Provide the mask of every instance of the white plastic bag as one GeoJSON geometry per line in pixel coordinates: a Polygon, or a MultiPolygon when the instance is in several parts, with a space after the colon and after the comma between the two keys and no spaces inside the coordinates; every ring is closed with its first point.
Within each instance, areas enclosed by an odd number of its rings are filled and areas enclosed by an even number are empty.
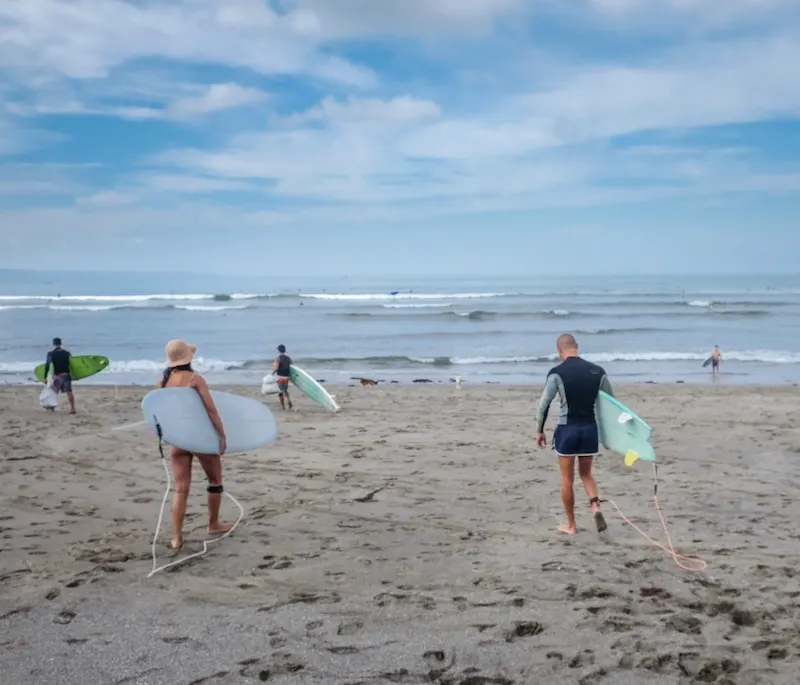
{"type": "Polygon", "coordinates": [[[278,394],[279,392],[277,381],[277,377],[272,374],[268,374],[263,377],[262,382],[262,386],[261,390],[263,395],[274,394],[278,394]]]}
{"type": "Polygon", "coordinates": [[[52,381],[49,381],[47,385],[43,389],[40,394],[39,399],[40,403],[43,408],[54,408],[58,406],[58,396],[52,385],[52,381]]]}

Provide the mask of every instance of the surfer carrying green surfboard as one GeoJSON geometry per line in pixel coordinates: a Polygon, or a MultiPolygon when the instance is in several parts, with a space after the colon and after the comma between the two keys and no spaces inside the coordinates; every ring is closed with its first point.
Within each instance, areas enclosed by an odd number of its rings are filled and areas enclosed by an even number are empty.
{"type": "Polygon", "coordinates": [[[562,334],[557,341],[557,352],[563,362],[549,371],[537,410],[537,445],[544,450],[547,444],[544,428],[550,406],[557,394],[561,399],[561,406],[552,446],[559,458],[562,499],[568,523],[558,526],[558,532],[573,536],[577,531],[574,510],[574,481],[575,461],[577,456],[579,474],[590,502],[598,532],[605,531],[607,525],[601,511],[597,485],[592,473],[593,457],[599,452],[599,435],[595,412],[595,405],[600,389],[613,396],[611,384],[603,368],[581,358],[576,340],[572,334],[562,334]]]}
{"type": "Polygon", "coordinates": [[[49,351],[47,355],[43,374],[44,384],[47,385],[47,378],[50,367],[52,366],[53,372],[53,390],[57,393],[61,392],[66,393],[69,401],[71,414],[76,414],[75,403],[75,399],[72,387],[72,380],[70,372],[70,365],[71,353],[62,348],[62,340],[58,337],[53,339],[53,350],[49,351]]]}

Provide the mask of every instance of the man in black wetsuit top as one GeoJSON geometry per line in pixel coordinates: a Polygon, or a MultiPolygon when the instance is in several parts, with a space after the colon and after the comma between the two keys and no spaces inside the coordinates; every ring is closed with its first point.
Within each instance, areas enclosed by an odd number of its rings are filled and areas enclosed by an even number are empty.
{"type": "Polygon", "coordinates": [[[274,373],[277,377],[277,381],[279,392],[279,397],[282,409],[286,409],[284,396],[288,402],[289,409],[293,408],[288,389],[290,380],[292,359],[286,354],[286,347],[282,344],[277,347],[279,354],[273,362],[274,373]]]}
{"type": "Polygon", "coordinates": [[[558,394],[561,399],[561,406],[552,446],[559,458],[562,486],[562,499],[566,513],[567,523],[558,527],[558,532],[573,536],[577,531],[574,512],[574,469],[576,456],[579,463],[579,474],[589,499],[598,531],[603,532],[607,526],[600,508],[597,485],[592,475],[592,461],[599,449],[599,437],[595,414],[595,405],[600,389],[613,396],[611,384],[603,368],[581,358],[578,353],[578,344],[572,334],[562,334],[557,341],[557,350],[562,362],[549,371],[537,411],[537,443],[540,448],[545,448],[547,443],[544,428],[550,405],[558,394]]]}
{"type": "Polygon", "coordinates": [[[53,338],[54,349],[47,353],[43,378],[46,385],[47,383],[47,376],[51,365],[53,369],[53,389],[56,393],[61,392],[66,393],[70,404],[71,414],[76,414],[74,395],[72,389],[70,370],[70,363],[71,353],[61,347],[62,343],[61,338],[53,338]]]}

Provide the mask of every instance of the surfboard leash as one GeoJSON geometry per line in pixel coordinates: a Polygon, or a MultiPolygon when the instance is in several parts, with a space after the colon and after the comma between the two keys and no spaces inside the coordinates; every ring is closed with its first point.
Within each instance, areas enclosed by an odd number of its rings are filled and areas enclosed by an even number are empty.
{"type": "Polygon", "coordinates": [[[679,554],[675,550],[666,521],[659,504],[658,497],[658,483],[657,464],[653,462],[653,499],[655,508],[662,526],[663,531],[668,546],[663,545],[649,536],[634,523],[624,515],[619,507],[613,499],[607,498],[600,501],[610,503],[615,509],[620,518],[629,525],[643,537],[657,547],[671,555],[677,566],[682,569],[689,572],[702,572],[706,570],[708,565],[706,561],[698,557],[691,557],[679,554]]]}
{"type": "Polygon", "coordinates": [[[158,449],[167,480],[167,486],[161,504],[156,528],[151,547],[153,566],[147,577],[148,579],[160,572],[206,554],[211,543],[217,542],[229,536],[244,517],[244,509],[235,497],[225,490],[224,494],[239,508],[239,517],[227,532],[217,537],[203,541],[203,550],[158,567],[157,562],[156,548],[163,519],[164,510],[172,485],[170,470],[166,462],[163,447],[163,432],[157,417],[153,415],[158,441],[158,449]]]}

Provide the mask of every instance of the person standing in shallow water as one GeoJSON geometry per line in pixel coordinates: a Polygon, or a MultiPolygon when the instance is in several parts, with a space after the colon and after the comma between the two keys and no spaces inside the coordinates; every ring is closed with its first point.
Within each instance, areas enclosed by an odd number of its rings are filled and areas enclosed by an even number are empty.
{"type": "Polygon", "coordinates": [[[290,410],[293,408],[291,399],[288,390],[291,374],[292,359],[286,353],[286,347],[281,343],[277,349],[279,354],[275,359],[273,363],[273,372],[277,377],[277,383],[279,391],[279,397],[282,409],[286,409],[286,401],[290,410]]]}
{"type": "Polygon", "coordinates": [[[558,394],[561,399],[561,408],[552,446],[559,458],[562,500],[565,510],[567,523],[558,527],[558,532],[573,536],[577,531],[574,510],[574,480],[575,462],[577,457],[579,474],[588,497],[598,532],[602,532],[608,527],[601,511],[597,485],[592,474],[593,457],[599,452],[599,434],[595,414],[595,406],[600,389],[613,396],[611,384],[603,368],[581,358],[578,353],[578,344],[572,334],[562,334],[557,341],[557,352],[563,362],[549,371],[536,414],[537,428],[537,445],[544,450],[547,443],[544,428],[550,405],[558,394]]]}
{"type": "Polygon", "coordinates": [[[711,359],[712,375],[716,376],[719,371],[719,367],[722,355],[718,345],[715,345],[712,351],[711,355],[711,359]]]}
{"type": "Polygon", "coordinates": [[[170,450],[170,456],[175,485],[175,491],[172,510],[172,538],[169,546],[173,549],[180,549],[183,544],[183,527],[191,481],[191,476],[193,456],[197,458],[207,477],[208,532],[212,534],[220,535],[229,531],[232,526],[219,520],[223,489],[221,456],[225,453],[227,445],[224,427],[205,379],[193,370],[191,363],[197,347],[182,340],[172,340],[166,345],[167,366],[160,383],[160,388],[175,387],[190,387],[198,392],[210,419],[219,436],[219,454],[193,454],[187,451],[173,446],[170,450]]]}

